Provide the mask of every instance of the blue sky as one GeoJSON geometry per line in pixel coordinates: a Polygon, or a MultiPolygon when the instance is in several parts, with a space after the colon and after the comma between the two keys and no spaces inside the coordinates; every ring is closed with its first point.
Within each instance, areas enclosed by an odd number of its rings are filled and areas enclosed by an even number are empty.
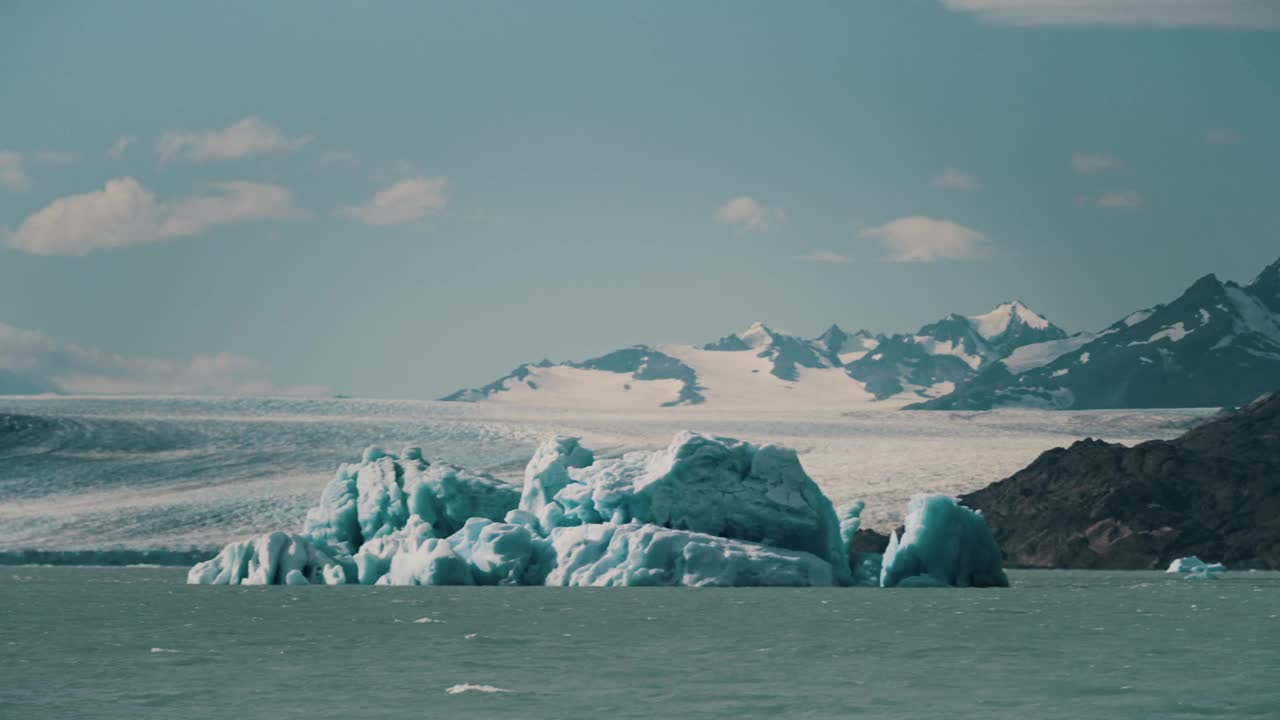
{"type": "Polygon", "coordinates": [[[1204,272],[1246,281],[1280,255],[1280,6],[1248,0],[915,0],[899,2],[4,3],[0,15],[0,366],[55,377],[67,389],[94,392],[338,392],[372,396],[431,397],[493,379],[524,360],[580,358],[637,342],[704,342],[760,320],[797,333],[814,335],[830,323],[895,332],[1016,297],[1069,330],[1098,329],[1133,309],[1170,299],[1204,272]]]}

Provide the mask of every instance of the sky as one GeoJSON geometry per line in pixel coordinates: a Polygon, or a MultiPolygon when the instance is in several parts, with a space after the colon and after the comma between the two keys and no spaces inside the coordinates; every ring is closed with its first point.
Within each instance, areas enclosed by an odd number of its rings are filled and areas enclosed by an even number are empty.
{"type": "Polygon", "coordinates": [[[906,332],[953,312],[975,314],[1014,297],[1070,331],[1100,329],[1133,310],[1170,300],[1203,273],[1246,282],[1280,255],[1280,3],[1254,0],[907,0],[891,2],[587,2],[10,2],[0,6],[0,368],[52,380],[62,391],[83,393],[314,394],[430,398],[495,379],[524,361],[580,359],[637,343],[704,343],[758,321],[808,337],[829,326],[906,332]]]}

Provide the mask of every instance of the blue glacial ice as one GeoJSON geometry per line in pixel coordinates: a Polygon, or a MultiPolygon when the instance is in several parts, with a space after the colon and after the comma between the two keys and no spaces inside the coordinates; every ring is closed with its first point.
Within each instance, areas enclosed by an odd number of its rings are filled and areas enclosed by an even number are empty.
{"type": "MultiPolygon", "coordinates": [[[[617,524],[638,523],[750,542],[766,546],[811,553],[832,564],[837,579],[847,577],[847,557],[834,507],[803,469],[794,450],[774,445],[759,446],[726,438],[681,431],[664,451],[627,453],[620,458],[598,460],[584,467],[568,467],[566,480],[539,512],[540,527],[548,532],[557,527],[606,523],[617,524]]],[[[558,442],[553,441],[539,450],[540,455],[558,442]]]]}
{"type": "Polygon", "coordinates": [[[446,537],[459,530],[472,516],[500,520],[520,503],[519,489],[488,475],[473,473],[450,465],[428,463],[418,447],[407,447],[397,458],[374,446],[365,450],[361,463],[341,465],[334,479],[323,490],[319,505],[307,512],[304,534],[321,541],[345,545],[354,553],[366,542],[394,533],[404,527],[412,516],[431,525],[434,537],[446,537]]]}
{"type": "Polygon", "coordinates": [[[1170,564],[1166,572],[1171,573],[1183,574],[1187,580],[1195,581],[1216,580],[1221,573],[1226,571],[1226,567],[1220,563],[1206,563],[1195,555],[1176,559],[1170,564]]]}
{"type": "Polygon", "coordinates": [[[954,498],[941,495],[916,495],[910,500],[902,537],[893,532],[883,557],[880,583],[882,587],[1006,587],[1010,584],[1002,566],[1001,553],[981,514],[958,504],[954,498]]]}
{"type": "Polygon", "coordinates": [[[415,447],[395,456],[375,447],[366,450],[360,463],[343,464],[306,517],[301,534],[273,533],[227,546],[216,557],[193,567],[187,581],[204,584],[323,584],[635,586],[644,585],[720,586],[909,585],[926,581],[954,585],[1006,584],[994,544],[980,517],[945,498],[914,499],[903,540],[894,539],[882,572],[880,555],[848,552],[849,543],[860,526],[861,502],[836,509],[804,471],[794,451],[774,445],[758,445],[684,431],[662,450],[598,459],[575,438],[553,438],[539,447],[527,466],[522,487],[448,465],[429,463],[415,447]],[[960,549],[943,547],[950,539],[961,543],[960,549]]]}
{"type": "Polygon", "coordinates": [[[829,586],[834,584],[832,564],[810,553],[783,549],[690,531],[672,529],[652,524],[598,523],[556,528],[550,535],[557,562],[544,582],[550,586],[680,586],[703,587],[759,586],[829,586]]]}
{"type": "Polygon", "coordinates": [[[188,574],[188,584],[225,584],[256,585],[279,584],[297,585],[310,584],[341,584],[353,581],[356,576],[354,563],[344,549],[327,547],[308,538],[282,532],[271,532],[254,539],[228,544],[215,558],[193,565],[188,574]]]}

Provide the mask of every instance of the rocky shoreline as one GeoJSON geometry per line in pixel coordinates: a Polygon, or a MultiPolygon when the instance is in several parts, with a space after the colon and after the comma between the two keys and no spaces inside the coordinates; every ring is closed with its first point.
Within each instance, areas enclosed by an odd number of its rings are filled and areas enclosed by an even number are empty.
{"type": "MultiPolygon", "coordinates": [[[[1247,406],[1222,413],[1173,440],[1147,442],[1131,447],[1090,439],[1047,451],[1017,474],[960,498],[961,503],[982,513],[1001,548],[1007,568],[1108,569],[1162,569],[1177,558],[1193,555],[1224,563],[1230,568],[1280,569],[1280,392],[1267,394],[1247,406]]],[[[860,542],[872,548],[880,540],[865,533],[860,542]]]]}

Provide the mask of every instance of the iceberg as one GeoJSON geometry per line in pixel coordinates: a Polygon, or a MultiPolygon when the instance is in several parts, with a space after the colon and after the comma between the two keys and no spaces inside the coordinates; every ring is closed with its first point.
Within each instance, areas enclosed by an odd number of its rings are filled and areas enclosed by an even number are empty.
{"type": "Polygon", "coordinates": [[[667,528],[651,524],[626,524],[600,523],[558,528],[550,534],[557,564],[544,581],[547,586],[678,586],[701,587],[764,586],[830,586],[834,583],[831,564],[810,553],[782,549],[695,532],[667,528]]]}
{"type": "Polygon", "coordinates": [[[1170,573],[1183,574],[1187,580],[1198,581],[1217,579],[1220,574],[1226,571],[1226,567],[1220,563],[1206,563],[1195,555],[1176,559],[1170,565],[1165,572],[1170,573]]]}
{"type": "Polygon", "coordinates": [[[958,504],[954,498],[941,495],[916,495],[909,501],[905,527],[901,536],[893,532],[883,557],[880,583],[882,587],[1006,587],[1010,584],[1002,567],[1001,552],[981,515],[958,504]]]}
{"type": "Polygon", "coordinates": [[[553,560],[548,542],[536,534],[526,525],[494,522],[484,518],[471,518],[461,530],[447,539],[456,554],[465,560],[470,568],[473,582],[478,585],[541,585],[553,560]]]}
{"type": "Polygon", "coordinates": [[[995,544],[981,517],[946,497],[913,498],[903,538],[894,537],[886,554],[850,553],[849,546],[861,525],[862,502],[835,508],[801,466],[794,450],[683,431],[664,449],[599,459],[576,438],[555,437],[540,445],[528,464],[520,487],[446,464],[428,462],[417,447],[406,448],[397,456],[376,447],[366,449],[359,463],[343,464],[306,516],[301,534],[274,532],[226,546],[216,557],[193,566],[187,577],[192,584],[300,584],[642,586],[1007,585],[995,544]]]}
{"type": "MultiPolygon", "coordinates": [[[[632,451],[619,458],[599,460],[578,468],[565,461],[567,478],[555,478],[560,487],[537,512],[544,533],[559,527],[600,524],[647,524],[813,554],[831,564],[838,581],[848,579],[848,559],[833,505],[803,469],[794,450],[774,445],[759,446],[735,440],[685,431],[677,434],[666,449],[654,452],[632,451]]],[[[558,439],[541,448],[535,458],[557,452],[564,445],[558,439]]],[[[526,484],[525,495],[535,492],[526,484]]]]}
{"type": "Polygon", "coordinates": [[[356,577],[355,564],[341,548],[330,548],[301,536],[280,532],[271,532],[254,539],[227,545],[215,558],[194,565],[188,572],[188,584],[266,585],[271,584],[303,585],[308,584],[341,584],[354,581],[356,577]]]}
{"type": "Polygon", "coordinates": [[[367,542],[393,534],[405,527],[411,517],[431,525],[435,537],[445,537],[459,530],[472,517],[500,520],[520,502],[520,489],[485,474],[475,473],[447,464],[431,464],[424,458],[420,447],[406,447],[398,457],[375,447],[364,450],[362,463],[341,465],[334,479],[323,489],[318,506],[307,512],[303,534],[319,541],[345,545],[353,555],[367,542]]]}

